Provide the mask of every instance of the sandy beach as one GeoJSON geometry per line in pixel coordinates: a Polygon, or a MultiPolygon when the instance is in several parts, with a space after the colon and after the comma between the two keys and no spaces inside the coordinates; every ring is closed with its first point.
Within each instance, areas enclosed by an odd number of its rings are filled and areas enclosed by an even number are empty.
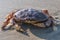
{"type": "MultiPolygon", "coordinates": [[[[59,20],[60,20],[59,16],[60,18],[60,0],[0,0],[0,28],[2,26],[2,22],[4,21],[7,14],[10,14],[8,13],[15,9],[28,8],[30,8],[39,9],[37,10],[42,9],[46,9],[50,12],[48,13],[53,16],[53,17],[58,16],[59,20]]],[[[1,31],[1,28],[0,31],[0,40],[60,40],[60,25],[56,25],[55,29],[58,29],[56,30],[52,30],[53,28],[48,28],[42,29],[44,28],[36,28],[31,26],[25,25],[24,26],[27,31],[26,33],[17,32],[16,30],[13,30],[1,31]]]]}

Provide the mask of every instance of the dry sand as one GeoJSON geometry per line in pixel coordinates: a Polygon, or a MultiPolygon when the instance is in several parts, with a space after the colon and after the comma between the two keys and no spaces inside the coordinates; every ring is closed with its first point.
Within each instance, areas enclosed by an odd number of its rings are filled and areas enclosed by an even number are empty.
{"type": "MultiPolygon", "coordinates": [[[[55,16],[56,16],[60,17],[60,0],[0,0],[0,25],[3,25],[2,24],[3,20],[4,22],[5,17],[10,11],[14,9],[27,8],[34,8],[39,10],[40,9],[44,9],[44,8],[49,10],[50,15],[55,16]]],[[[29,27],[25,25],[25,27],[27,31],[27,33],[21,33],[17,32],[14,30],[10,30],[4,31],[4,32],[0,30],[0,40],[60,40],[60,25],[58,25],[56,26],[57,30],[53,31],[55,30],[52,30],[52,28],[40,29],[42,28],[29,27]]],[[[59,17],[59,19],[60,19],[60,18],[59,17]]],[[[0,26],[0,27],[1,27],[1,26],[0,26]]]]}

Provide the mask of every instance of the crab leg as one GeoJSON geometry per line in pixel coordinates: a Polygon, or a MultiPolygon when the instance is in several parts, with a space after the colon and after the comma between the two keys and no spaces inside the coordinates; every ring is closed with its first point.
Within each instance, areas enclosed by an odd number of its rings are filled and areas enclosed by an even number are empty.
{"type": "Polygon", "coordinates": [[[16,26],[16,31],[23,32],[24,32],[24,31],[21,26],[20,27],[17,23],[15,26],[16,26]]]}
{"type": "Polygon", "coordinates": [[[15,22],[16,31],[22,32],[26,32],[25,31],[21,26],[22,23],[21,22],[17,22],[16,24],[15,22]],[[19,24],[20,24],[20,25],[19,26],[19,24]]]}
{"type": "Polygon", "coordinates": [[[23,32],[25,32],[21,26],[22,24],[21,20],[17,20],[15,15],[13,19],[15,23],[15,27],[16,31],[23,32]]]}

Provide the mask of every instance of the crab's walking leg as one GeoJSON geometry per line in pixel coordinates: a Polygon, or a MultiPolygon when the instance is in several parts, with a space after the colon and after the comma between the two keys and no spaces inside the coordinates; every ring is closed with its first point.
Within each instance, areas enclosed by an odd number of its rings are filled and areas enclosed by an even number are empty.
{"type": "Polygon", "coordinates": [[[17,24],[16,25],[16,31],[22,32],[26,32],[21,28],[22,27],[17,24]]]}
{"type": "Polygon", "coordinates": [[[14,16],[14,19],[16,31],[25,32],[25,30],[21,27],[22,23],[21,20],[16,20],[14,16]]]}
{"type": "Polygon", "coordinates": [[[47,9],[42,9],[42,12],[45,14],[49,16],[49,13],[47,9]]]}
{"type": "Polygon", "coordinates": [[[21,22],[19,26],[19,23],[16,23],[15,27],[16,25],[16,31],[22,32],[26,32],[25,31],[20,25],[21,25],[21,22]]]}

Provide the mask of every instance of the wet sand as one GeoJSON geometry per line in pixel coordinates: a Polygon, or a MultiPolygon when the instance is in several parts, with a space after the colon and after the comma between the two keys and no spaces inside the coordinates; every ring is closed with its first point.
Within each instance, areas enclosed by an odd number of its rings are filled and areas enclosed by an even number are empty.
{"type": "MultiPolygon", "coordinates": [[[[2,24],[3,20],[4,21],[6,15],[11,11],[15,9],[26,8],[34,8],[39,10],[40,9],[48,9],[48,10],[50,14],[50,15],[55,16],[56,16],[60,17],[60,0],[0,0],[0,25],[3,25],[2,24]]],[[[20,31],[20,33],[14,30],[1,31],[0,29],[0,40],[60,40],[60,25],[58,25],[56,26],[57,30],[53,31],[55,30],[52,30],[52,28],[44,28],[46,29],[42,28],[38,28],[31,26],[24,25],[26,31],[27,29],[27,32],[25,33],[21,33],[20,31]]],[[[59,17],[59,19],[60,19],[60,18],[59,17]]],[[[1,26],[0,26],[0,27],[1,27],[1,26]]]]}

